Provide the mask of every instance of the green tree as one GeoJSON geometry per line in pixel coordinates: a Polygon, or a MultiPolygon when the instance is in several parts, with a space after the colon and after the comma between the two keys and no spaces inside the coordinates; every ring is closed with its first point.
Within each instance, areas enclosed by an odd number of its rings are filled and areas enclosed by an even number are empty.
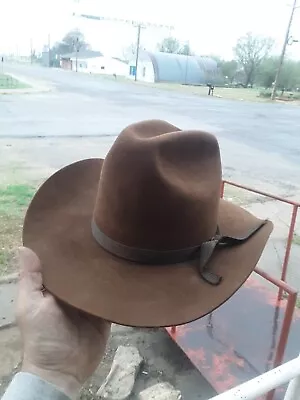
{"type": "MultiPolygon", "coordinates": [[[[294,90],[295,88],[300,86],[300,63],[296,61],[287,59],[284,63],[279,77],[278,84],[278,89],[283,92],[286,90],[294,90]]],[[[257,82],[266,89],[270,89],[274,83],[279,62],[279,57],[269,57],[262,62],[258,76],[257,82]]]]}
{"type": "Polygon", "coordinates": [[[258,85],[262,86],[266,89],[270,89],[272,86],[275,79],[278,62],[278,57],[268,57],[262,62],[257,75],[256,82],[258,85]]]}
{"type": "Polygon", "coordinates": [[[181,48],[181,44],[179,40],[173,37],[168,37],[164,39],[163,40],[158,46],[159,51],[169,53],[179,53],[181,48]]]}
{"type": "Polygon", "coordinates": [[[258,72],[263,60],[267,58],[272,48],[274,43],[273,39],[266,37],[257,36],[250,32],[249,32],[244,36],[239,38],[236,45],[234,49],[236,60],[241,66],[243,68],[245,76],[245,86],[251,85],[252,88],[258,72]]]}
{"type": "Polygon", "coordinates": [[[233,60],[229,61],[220,61],[219,64],[218,64],[224,77],[228,83],[232,84],[237,74],[238,66],[238,65],[237,61],[233,60]]]}
{"type": "Polygon", "coordinates": [[[193,52],[192,51],[189,43],[185,43],[178,51],[178,54],[186,55],[188,56],[193,55],[193,52]]]}
{"type": "MultiPolygon", "coordinates": [[[[291,91],[295,89],[296,87],[300,87],[300,63],[293,60],[286,59],[284,63],[280,74],[278,84],[278,88],[283,91],[287,90],[291,91]]],[[[278,62],[277,65],[275,66],[278,66],[278,62]]]]}
{"type": "Polygon", "coordinates": [[[85,40],[84,34],[83,34],[80,30],[76,29],[70,31],[64,36],[62,40],[54,45],[51,51],[53,56],[54,55],[62,55],[64,54],[73,52],[77,50],[86,50],[90,48],[90,46],[85,40]]]}

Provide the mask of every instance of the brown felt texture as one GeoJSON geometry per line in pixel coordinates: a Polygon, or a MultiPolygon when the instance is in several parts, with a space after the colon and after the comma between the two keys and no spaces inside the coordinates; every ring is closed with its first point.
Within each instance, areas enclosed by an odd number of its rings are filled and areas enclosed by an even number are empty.
{"type": "Polygon", "coordinates": [[[81,310],[120,324],[145,327],[169,326],[185,323],[201,317],[212,311],[230,298],[249,276],[257,263],[272,230],[273,223],[269,222],[244,244],[216,250],[208,265],[208,269],[224,277],[220,286],[212,286],[203,280],[196,268],[197,260],[171,265],[141,265],[118,258],[104,250],[93,237],[91,231],[91,222],[93,218],[101,230],[114,240],[126,245],[148,249],[167,250],[194,246],[213,237],[218,223],[222,235],[237,237],[242,237],[262,222],[243,209],[219,198],[221,178],[221,165],[218,143],[213,135],[199,131],[183,131],[163,121],[143,121],[130,126],[121,133],[105,159],[93,159],[83,160],[65,167],[50,177],[40,188],[31,202],[25,218],[23,233],[23,244],[37,253],[42,262],[44,286],[59,299],[81,310]]]}

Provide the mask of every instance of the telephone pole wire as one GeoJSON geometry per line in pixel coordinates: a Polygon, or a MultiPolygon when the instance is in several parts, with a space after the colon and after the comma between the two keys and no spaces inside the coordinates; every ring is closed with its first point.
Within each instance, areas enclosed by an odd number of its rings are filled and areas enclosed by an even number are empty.
{"type": "Polygon", "coordinates": [[[141,29],[141,24],[138,24],[137,35],[136,52],[135,69],[135,81],[137,81],[138,70],[139,58],[140,43],[141,29]]]}
{"type": "Polygon", "coordinates": [[[297,0],[294,0],[294,1],[289,21],[283,46],[279,61],[279,63],[272,92],[271,99],[272,100],[274,100],[276,95],[276,91],[278,84],[278,82],[283,64],[287,45],[289,40],[291,26],[293,21],[294,13],[297,7],[297,0]]]}

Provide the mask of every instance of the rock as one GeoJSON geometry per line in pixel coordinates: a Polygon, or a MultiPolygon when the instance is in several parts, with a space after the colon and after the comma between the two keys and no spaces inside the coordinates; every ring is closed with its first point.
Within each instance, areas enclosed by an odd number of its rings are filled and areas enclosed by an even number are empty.
{"type": "Polygon", "coordinates": [[[159,383],[155,385],[140,392],[139,397],[140,400],[180,400],[182,397],[180,391],[176,390],[171,384],[165,382],[163,383],[159,383]]]}
{"type": "Polygon", "coordinates": [[[97,394],[101,399],[110,400],[124,400],[128,398],[132,392],[137,374],[138,374],[141,364],[143,360],[138,351],[135,347],[131,347],[119,346],[115,354],[111,369],[104,382],[98,390],[97,394]]]}

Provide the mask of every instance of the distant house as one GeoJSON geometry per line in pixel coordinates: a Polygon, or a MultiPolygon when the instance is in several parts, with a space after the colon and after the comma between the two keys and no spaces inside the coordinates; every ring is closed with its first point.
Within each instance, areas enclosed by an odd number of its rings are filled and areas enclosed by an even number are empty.
{"type": "MultiPolygon", "coordinates": [[[[195,56],[188,56],[170,53],[142,51],[139,56],[139,61],[138,65],[137,78],[139,81],[154,82],[170,82],[191,85],[198,85],[211,83],[216,84],[222,81],[222,76],[218,68],[216,61],[209,57],[195,56]]],[[[135,59],[132,59],[129,64],[129,69],[130,77],[134,78],[136,72],[135,59]]]]}
{"type": "Polygon", "coordinates": [[[60,64],[62,68],[75,71],[87,73],[116,75],[117,76],[128,76],[128,66],[126,63],[114,58],[105,56],[102,53],[97,51],[86,50],[62,55],[60,64]]]}

